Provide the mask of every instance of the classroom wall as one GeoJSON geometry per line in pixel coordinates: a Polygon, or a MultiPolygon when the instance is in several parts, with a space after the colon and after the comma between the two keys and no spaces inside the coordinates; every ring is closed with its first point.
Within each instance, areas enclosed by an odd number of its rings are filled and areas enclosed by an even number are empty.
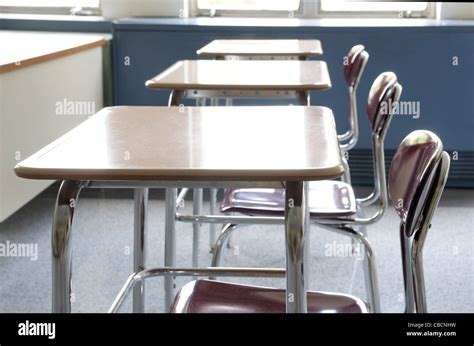
{"type": "Polygon", "coordinates": [[[339,132],[344,132],[348,124],[347,115],[348,109],[346,89],[342,71],[342,62],[350,47],[359,43],[364,44],[371,55],[359,87],[360,140],[354,153],[363,166],[355,168],[366,181],[370,181],[371,168],[370,157],[370,128],[366,121],[365,106],[368,93],[373,80],[383,71],[395,71],[404,89],[401,101],[414,102],[420,107],[420,117],[415,119],[413,115],[398,115],[393,120],[386,140],[387,162],[404,136],[413,130],[422,128],[434,131],[442,137],[447,151],[461,153],[458,161],[453,160],[451,182],[456,180],[461,186],[474,185],[474,138],[471,133],[474,128],[474,63],[474,22],[466,22],[464,26],[446,22],[439,25],[422,25],[409,27],[401,25],[388,26],[386,21],[369,25],[370,21],[356,25],[346,21],[342,25],[314,20],[305,22],[305,26],[291,25],[284,21],[258,21],[258,25],[254,26],[247,22],[242,26],[237,19],[232,24],[220,25],[224,21],[216,19],[200,19],[196,25],[194,20],[150,19],[136,19],[120,20],[115,23],[115,83],[116,105],[166,105],[169,93],[165,91],[147,90],[144,86],[145,81],[162,71],[179,59],[197,59],[196,50],[216,38],[318,38],[323,42],[324,54],[321,58],[327,62],[334,87],[328,91],[312,93],[312,104],[328,106],[334,110],[339,132]]]}
{"type": "MultiPolygon", "coordinates": [[[[371,81],[382,71],[389,70],[396,72],[405,88],[402,99],[409,101],[419,101],[421,106],[421,117],[417,119],[399,117],[393,122],[387,138],[387,163],[403,135],[416,128],[432,129],[442,136],[448,151],[462,153],[458,161],[453,160],[449,186],[474,186],[474,137],[471,132],[474,127],[474,82],[472,78],[474,74],[474,21],[469,20],[375,19],[289,19],[187,18],[155,18],[119,19],[114,22],[92,18],[78,18],[74,21],[64,18],[41,20],[33,18],[23,18],[1,15],[0,28],[10,30],[35,30],[112,32],[114,36],[113,63],[115,104],[150,105],[166,105],[168,93],[147,91],[143,86],[146,79],[166,68],[179,59],[195,59],[197,49],[215,38],[317,38],[322,40],[325,51],[322,57],[328,63],[334,86],[330,91],[314,94],[312,98],[313,104],[327,105],[334,110],[339,131],[344,131],[347,125],[347,111],[346,96],[342,76],[341,62],[349,47],[359,42],[364,43],[372,56],[360,86],[359,103],[361,122],[361,140],[352,157],[363,163],[364,167],[357,167],[352,171],[361,172],[354,182],[371,181],[367,173],[371,171],[369,129],[365,122],[364,105],[371,81]],[[129,66],[123,65],[126,56],[131,57],[129,66]],[[457,57],[458,65],[453,65],[453,57],[457,57]]],[[[456,4],[442,3],[442,17],[472,17],[473,4],[456,4]]],[[[158,13],[176,17],[175,11],[179,9],[178,1],[168,1],[172,6],[158,13]]]]}

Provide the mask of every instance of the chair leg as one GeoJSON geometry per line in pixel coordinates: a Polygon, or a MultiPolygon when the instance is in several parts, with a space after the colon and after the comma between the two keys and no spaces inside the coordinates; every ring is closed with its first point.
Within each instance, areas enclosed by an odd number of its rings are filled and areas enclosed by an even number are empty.
{"type": "Polygon", "coordinates": [[[350,234],[357,241],[364,246],[365,254],[363,267],[364,271],[365,284],[369,302],[371,307],[372,312],[376,313],[380,313],[380,302],[378,285],[376,269],[375,256],[372,248],[365,235],[361,231],[353,229],[347,226],[345,226],[340,229],[342,229],[350,234]]]}
{"type": "MultiPolygon", "coordinates": [[[[229,224],[224,225],[220,234],[214,246],[214,250],[211,265],[211,267],[221,267],[224,256],[224,251],[226,247],[227,242],[230,236],[239,226],[239,225],[229,223],[229,224]]],[[[215,280],[215,277],[210,277],[210,279],[215,280]]]]}
{"type": "Polygon", "coordinates": [[[371,246],[364,234],[360,231],[348,226],[339,226],[333,227],[329,225],[321,224],[317,224],[320,226],[331,231],[350,236],[364,246],[365,254],[364,272],[366,289],[370,306],[373,313],[380,313],[380,302],[376,266],[375,256],[371,246]]]}
{"type": "MultiPolygon", "coordinates": [[[[341,178],[341,182],[342,181],[350,185],[351,185],[351,180],[350,167],[346,156],[346,152],[342,152],[342,163],[344,168],[344,172],[341,178]]],[[[354,249],[356,248],[358,242],[355,238],[351,238],[351,243],[353,251],[352,255],[355,255],[354,249]]],[[[361,216],[363,215],[359,215],[359,212],[363,212],[358,208],[358,213],[357,215],[361,216]]]]}
{"type": "Polygon", "coordinates": [[[415,238],[413,242],[414,246],[414,250],[412,251],[413,259],[413,264],[414,268],[413,272],[414,276],[413,280],[414,284],[414,299],[417,313],[428,313],[426,298],[423,269],[422,250],[416,245],[417,241],[415,238]]]}
{"type": "Polygon", "coordinates": [[[344,172],[342,177],[342,181],[350,185],[351,185],[351,181],[350,168],[348,161],[345,155],[344,154],[346,153],[342,153],[343,155],[342,159],[342,163],[344,168],[344,172]]]}
{"type": "MultiPolygon", "coordinates": [[[[148,196],[149,191],[148,188],[137,188],[134,192],[134,272],[139,272],[145,269],[145,240],[147,224],[148,196]]],[[[145,282],[143,281],[135,285],[133,292],[133,313],[145,313],[145,282]]]]}
{"type": "MultiPolygon", "coordinates": [[[[365,225],[360,225],[358,226],[353,226],[357,228],[367,239],[368,235],[367,228],[365,225]]],[[[364,210],[358,205],[357,204],[357,209],[356,216],[361,218],[365,218],[366,215],[365,214],[364,210]]],[[[358,242],[355,238],[351,237],[352,250],[352,254],[355,255],[355,250],[358,243],[358,242]]]]}
{"type": "Polygon", "coordinates": [[[73,216],[75,208],[80,191],[83,186],[83,182],[77,181],[63,181],[59,190],[56,202],[53,216],[52,239],[52,313],[71,313],[71,295],[72,265],[71,230],[72,230],[73,216]]]}
{"type": "MultiPolygon", "coordinates": [[[[351,180],[350,167],[347,159],[346,152],[342,152],[342,163],[344,168],[344,172],[341,178],[341,182],[342,181],[350,185],[351,185],[351,180]]],[[[354,249],[356,248],[358,242],[355,238],[351,238],[351,243],[353,251],[353,255],[355,255],[354,249]]],[[[362,210],[358,209],[358,214],[360,210],[361,211],[362,210]]]]}

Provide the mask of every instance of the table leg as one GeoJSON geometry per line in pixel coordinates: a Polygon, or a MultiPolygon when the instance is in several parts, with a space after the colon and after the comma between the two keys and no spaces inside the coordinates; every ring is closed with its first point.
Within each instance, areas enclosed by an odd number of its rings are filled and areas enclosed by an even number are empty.
{"type": "Polygon", "coordinates": [[[306,286],[305,271],[305,241],[306,231],[309,230],[309,212],[307,208],[307,183],[303,182],[286,182],[285,218],[286,244],[286,279],[287,283],[286,292],[286,311],[289,313],[298,313],[307,312],[306,286]]]}
{"type": "Polygon", "coordinates": [[[299,105],[304,106],[310,106],[310,95],[308,92],[304,91],[300,91],[297,93],[298,103],[299,105]]]}
{"type": "MultiPolygon", "coordinates": [[[[177,195],[177,189],[173,188],[167,188],[166,192],[165,211],[166,209],[165,222],[165,252],[164,263],[165,267],[175,267],[176,249],[175,220],[175,206],[177,195]]],[[[167,275],[164,280],[165,296],[165,310],[167,313],[174,295],[175,281],[175,277],[167,275]]]]}
{"type": "MultiPolygon", "coordinates": [[[[193,238],[192,261],[192,267],[198,267],[199,244],[201,223],[197,222],[193,222],[193,238]]],[[[202,215],[203,193],[203,188],[197,188],[193,190],[193,215],[202,215]]]]}
{"type": "MultiPolygon", "coordinates": [[[[210,215],[216,215],[216,211],[217,197],[218,189],[214,188],[211,188],[210,191],[210,215]]],[[[217,231],[216,224],[210,223],[210,227],[209,241],[211,253],[215,250],[214,248],[217,238],[217,231]]]]}
{"type": "MultiPolygon", "coordinates": [[[[214,188],[209,189],[210,195],[210,205],[209,209],[210,215],[216,215],[216,211],[217,197],[218,189],[214,188]]],[[[209,243],[210,251],[213,252],[214,250],[215,243],[217,239],[217,225],[212,223],[209,226],[209,243]]],[[[219,106],[219,99],[211,99],[211,106],[219,106]]],[[[226,106],[227,104],[227,100],[229,100],[230,99],[226,99],[226,106]]]]}
{"type": "MultiPolygon", "coordinates": [[[[167,188],[165,193],[166,197],[165,204],[165,248],[164,263],[165,267],[172,267],[175,265],[176,249],[175,220],[177,189],[173,188],[167,188]]],[[[165,310],[167,313],[168,310],[174,295],[175,282],[175,278],[167,275],[164,280],[165,302],[165,310]]],[[[183,96],[183,91],[177,90],[172,90],[169,99],[168,106],[179,106],[183,96]]]]}
{"type": "MultiPolygon", "coordinates": [[[[192,267],[198,267],[199,244],[201,224],[196,222],[193,225],[193,233],[192,256],[192,267]]],[[[202,215],[203,193],[203,189],[193,189],[193,215],[202,215]]],[[[207,103],[207,98],[197,98],[196,101],[196,106],[205,107],[207,103]]],[[[210,100],[212,106],[213,99],[210,100]]]]}
{"type": "Polygon", "coordinates": [[[71,313],[71,294],[72,264],[71,232],[72,227],[74,211],[80,191],[84,184],[79,181],[63,181],[59,190],[56,202],[53,216],[52,237],[52,313],[71,313]]]}
{"type": "MultiPolygon", "coordinates": [[[[147,223],[148,199],[148,195],[149,191],[148,188],[138,188],[134,190],[134,266],[133,271],[137,272],[145,269],[145,242],[147,223]]],[[[145,280],[135,285],[133,292],[133,313],[141,313],[145,312],[145,280]]]]}

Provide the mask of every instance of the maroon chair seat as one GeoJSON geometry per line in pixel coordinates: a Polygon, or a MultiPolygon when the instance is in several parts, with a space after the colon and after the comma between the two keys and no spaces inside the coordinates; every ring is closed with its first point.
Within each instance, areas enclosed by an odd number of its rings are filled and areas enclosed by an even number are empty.
{"type": "MultiPolygon", "coordinates": [[[[197,280],[186,284],[178,293],[170,308],[170,312],[175,313],[285,313],[286,309],[285,296],[285,290],[272,288],[245,285],[207,280],[197,280]]],[[[366,313],[368,310],[366,304],[361,300],[350,295],[324,292],[308,292],[307,301],[309,313],[366,313]]]]}
{"type": "MultiPolygon", "coordinates": [[[[311,217],[315,218],[334,217],[342,217],[356,214],[357,205],[353,189],[349,184],[338,181],[318,181],[309,183],[309,206],[311,217]]],[[[273,215],[277,216],[284,215],[285,205],[285,189],[260,189],[256,188],[252,189],[247,188],[245,189],[225,189],[224,196],[221,206],[221,211],[226,213],[235,212],[247,215],[273,215]]]]}

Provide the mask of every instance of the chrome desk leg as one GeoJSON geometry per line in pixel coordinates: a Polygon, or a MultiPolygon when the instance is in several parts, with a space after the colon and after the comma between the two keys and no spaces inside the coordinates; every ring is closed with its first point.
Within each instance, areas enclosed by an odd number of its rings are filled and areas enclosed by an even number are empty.
{"type": "MultiPolygon", "coordinates": [[[[193,267],[197,267],[198,265],[199,241],[200,237],[200,231],[202,226],[201,223],[196,223],[196,221],[193,225],[193,233],[192,256],[192,263],[193,267]]],[[[203,200],[203,189],[193,189],[193,215],[201,215],[203,200]]],[[[207,100],[206,98],[197,98],[196,101],[196,106],[200,106],[202,107],[206,106],[207,100]]],[[[210,105],[212,106],[214,101],[210,98],[210,105]]]]}
{"type": "MultiPolygon", "coordinates": [[[[193,233],[192,256],[192,267],[198,267],[199,247],[200,232],[201,224],[198,222],[193,222],[193,233]]],[[[202,215],[203,193],[203,188],[197,188],[193,190],[193,215],[202,215]]]]}
{"type": "MultiPolygon", "coordinates": [[[[212,222],[209,226],[209,242],[210,252],[214,252],[214,246],[216,241],[217,235],[217,225],[213,223],[212,222]]],[[[210,206],[209,210],[211,216],[216,214],[216,210],[217,198],[218,189],[214,188],[209,189],[210,195],[210,206]]],[[[211,99],[211,106],[219,106],[219,99],[211,99]]],[[[227,106],[227,102],[226,100],[226,104],[227,106]]]]}
{"type": "MultiPolygon", "coordinates": [[[[165,222],[165,252],[164,263],[165,267],[175,267],[176,247],[175,220],[175,206],[177,195],[177,189],[173,188],[167,188],[166,192],[165,211],[166,209],[165,222]]],[[[164,280],[165,300],[165,310],[167,313],[174,295],[175,277],[170,276],[166,276],[164,280]]]]}
{"type": "Polygon", "coordinates": [[[304,91],[301,91],[297,93],[297,100],[299,105],[304,106],[310,106],[310,95],[308,92],[304,91]]]}
{"type": "MultiPolygon", "coordinates": [[[[210,207],[209,209],[210,215],[216,215],[217,194],[218,190],[218,189],[214,188],[210,188],[210,207]]],[[[210,225],[209,241],[211,253],[215,250],[214,246],[216,241],[217,235],[217,231],[216,224],[212,223],[210,225]]]]}
{"type": "Polygon", "coordinates": [[[305,237],[309,224],[309,213],[307,207],[307,183],[303,182],[286,182],[285,221],[286,245],[286,269],[287,273],[286,278],[287,283],[286,294],[286,311],[289,313],[303,313],[307,312],[306,282],[304,273],[305,257],[305,237]]]}
{"type": "Polygon", "coordinates": [[[56,202],[53,216],[52,237],[52,313],[71,313],[71,293],[72,263],[71,232],[72,227],[74,211],[80,191],[83,186],[83,182],[77,181],[63,181],[59,190],[56,202]]]}
{"type": "MultiPolygon", "coordinates": [[[[145,269],[145,241],[147,225],[148,197],[149,189],[147,188],[138,188],[134,190],[134,264],[133,268],[135,273],[145,269]]],[[[134,287],[133,294],[133,313],[141,313],[145,312],[145,282],[143,281],[134,287]]]]}
{"type": "MultiPolygon", "coordinates": [[[[166,197],[165,206],[165,246],[164,263],[166,267],[173,267],[175,264],[176,239],[175,230],[175,212],[177,196],[177,189],[173,188],[167,188],[165,193],[166,197]]],[[[167,312],[171,303],[171,301],[174,295],[175,277],[170,276],[166,276],[164,280],[165,302],[165,311],[167,312]]],[[[183,96],[183,91],[176,90],[172,90],[169,99],[168,106],[179,106],[183,96]]]]}

